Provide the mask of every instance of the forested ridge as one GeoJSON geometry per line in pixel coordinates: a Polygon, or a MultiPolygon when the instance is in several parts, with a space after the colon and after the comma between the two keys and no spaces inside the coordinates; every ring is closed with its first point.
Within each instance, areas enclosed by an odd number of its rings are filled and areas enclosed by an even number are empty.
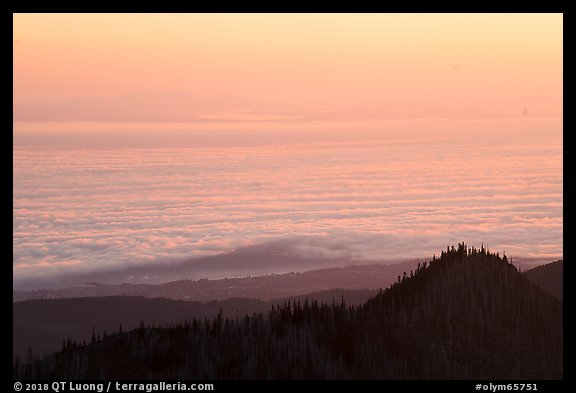
{"type": "Polygon", "coordinates": [[[229,318],[220,313],[213,319],[193,319],[167,328],[141,325],[138,329],[127,332],[119,331],[103,337],[95,336],[87,345],[66,340],[61,351],[30,362],[16,361],[13,367],[14,379],[82,379],[105,378],[109,379],[148,378],[171,379],[512,379],[561,379],[563,375],[563,312],[561,303],[528,280],[503,256],[461,244],[442,252],[440,257],[419,265],[415,271],[399,276],[397,282],[360,306],[349,306],[339,298],[328,304],[320,304],[316,301],[290,301],[265,313],[255,313],[249,316],[229,318]]]}
{"type": "Polygon", "coordinates": [[[308,299],[329,302],[334,298],[340,299],[342,295],[348,304],[357,305],[364,303],[376,294],[377,290],[359,290],[334,289],[288,298],[265,301],[259,299],[231,298],[225,300],[205,302],[176,300],[157,298],[132,297],[128,296],[71,298],[21,301],[13,304],[13,355],[27,360],[30,349],[33,357],[37,354],[47,354],[61,349],[63,337],[79,342],[89,340],[93,334],[97,336],[117,329],[120,324],[125,331],[137,328],[142,322],[151,323],[158,327],[166,326],[192,318],[203,319],[213,319],[221,309],[224,316],[232,317],[248,315],[257,312],[267,312],[274,305],[281,305],[288,301],[308,299]]]}

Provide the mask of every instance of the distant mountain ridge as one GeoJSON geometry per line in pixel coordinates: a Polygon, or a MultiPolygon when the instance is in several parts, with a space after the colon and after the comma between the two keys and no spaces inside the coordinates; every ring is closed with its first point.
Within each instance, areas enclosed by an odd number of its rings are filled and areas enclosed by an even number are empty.
{"type": "Polygon", "coordinates": [[[530,280],[561,301],[563,301],[563,260],[553,262],[533,268],[524,272],[524,275],[530,280]]]}
{"type": "Polygon", "coordinates": [[[395,281],[398,275],[415,268],[417,260],[394,264],[376,264],[356,265],[318,269],[303,272],[210,280],[209,279],[172,281],[162,284],[130,284],[108,285],[91,282],[86,287],[73,287],[61,289],[52,289],[24,290],[13,291],[13,301],[17,302],[25,300],[112,296],[140,296],[150,298],[162,297],[176,300],[203,301],[222,300],[235,297],[267,300],[297,296],[338,288],[345,289],[378,289],[387,287],[395,281]]]}
{"type": "Polygon", "coordinates": [[[86,345],[69,341],[64,343],[62,351],[25,365],[16,362],[13,369],[13,378],[76,379],[96,378],[115,379],[150,378],[173,379],[391,379],[563,379],[563,311],[561,303],[522,275],[503,257],[489,252],[483,247],[479,250],[461,244],[456,248],[449,248],[439,257],[419,265],[411,272],[402,274],[394,284],[360,306],[349,306],[343,301],[329,305],[306,301],[293,302],[242,318],[226,317],[221,311],[211,320],[194,319],[168,328],[144,326],[129,332],[120,331],[86,345]]]}

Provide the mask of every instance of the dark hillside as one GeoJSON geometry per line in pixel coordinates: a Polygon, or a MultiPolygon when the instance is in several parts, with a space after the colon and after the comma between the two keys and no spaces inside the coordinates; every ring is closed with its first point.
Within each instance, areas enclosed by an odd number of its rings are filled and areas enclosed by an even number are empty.
{"type": "Polygon", "coordinates": [[[288,300],[316,300],[320,302],[330,302],[334,298],[339,299],[343,296],[348,304],[360,305],[376,294],[375,290],[356,290],[334,289],[290,298],[265,301],[256,299],[234,298],[204,302],[128,296],[96,297],[30,300],[13,303],[13,354],[21,357],[26,356],[29,349],[35,354],[54,352],[62,348],[62,340],[68,338],[80,342],[90,340],[93,334],[100,336],[105,332],[112,332],[122,325],[124,330],[136,329],[142,322],[160,327],[183,322],[187,319],[213,319],[222,308],[224,316],[230,317],[243,316],[257,312],[266,312],[274,305],[282,304],[288,300]]]}
{"type": "Polygon", "coordinates": [[[563,316],[561,303],[527,279],[503,258],[484,249],[471,249],[462,244],[419,266],[416,270],[398,277],[398,282],[358,307],[346,305],[344,301],[325,304],[305,301],[287,302],[280,307],[241,318],[227,318],[221,312],[213,319],[193,320],[167,328],[142,327],[129,332],[119,332],[87,345],[68,342],[61,351],[22,367],[14,366],[14,377],[55,379],[94,378],[123,379],[129,378],[192,379],[357,379],[563,379],[563,316]]]}

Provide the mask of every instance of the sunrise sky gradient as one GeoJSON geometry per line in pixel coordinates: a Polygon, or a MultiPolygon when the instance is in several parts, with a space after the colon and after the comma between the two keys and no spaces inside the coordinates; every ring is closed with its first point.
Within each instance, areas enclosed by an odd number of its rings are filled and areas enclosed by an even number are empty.
{"type": "MultiPolygon", "coordinates": [[[[562,98],[562,14],[14,14],[14,101],[15,105],[58,104],[65,113],[59,120],[79,120],[83,114],[74,111],[79,99],[93,104],[94,120],[105,120],[118,113],[107,113],[97,98],[106,97],[121,101],[118,96],[138,92],[175,92],[204,97],[227,97],[200,105],[184,106],[177,95],[152,113],[146,105],[123,107],[133,120],[178,120],[194,118],[241,118],[266,119],[278,117],[331,120],[374,118],[464,118],[520,117],[528,107],[528,115],[535,117],[560,117],[562,98]]],[[[39,119],[29,112],[16,110],[18,120],[39,119]]]]}
{"type": "Polygon", "coordinates": [[[49,286],[51,277],[70,272],[89,272],[149,263],[165,263],[224,252],[251,245],[282,241],[281,251],[316,258],[342,256],[364,260],[393,260],[430,256],[449,244],[488,242],[493,250],[505,250],[510,255],[548,260],[562,257],[563,14],[14,14],[13,132],[14,136],[14,287],[36,279],[49,286]]]}

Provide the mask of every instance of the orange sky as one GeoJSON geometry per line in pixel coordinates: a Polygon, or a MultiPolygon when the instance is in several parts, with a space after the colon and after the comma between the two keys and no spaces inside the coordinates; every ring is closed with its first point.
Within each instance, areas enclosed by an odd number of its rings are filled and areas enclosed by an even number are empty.
{"type": "Polygon", "coordinates": [[[437,117],[490,118],[531,116],[538,117],[562,117],[562,40],[563,22],[561,14],[14,14],[14,86],[15,120],[81,120],[102,121],[186,121],[197,119],[278,119],[339,120],[373,118],[432,118],[437,117]]]}

